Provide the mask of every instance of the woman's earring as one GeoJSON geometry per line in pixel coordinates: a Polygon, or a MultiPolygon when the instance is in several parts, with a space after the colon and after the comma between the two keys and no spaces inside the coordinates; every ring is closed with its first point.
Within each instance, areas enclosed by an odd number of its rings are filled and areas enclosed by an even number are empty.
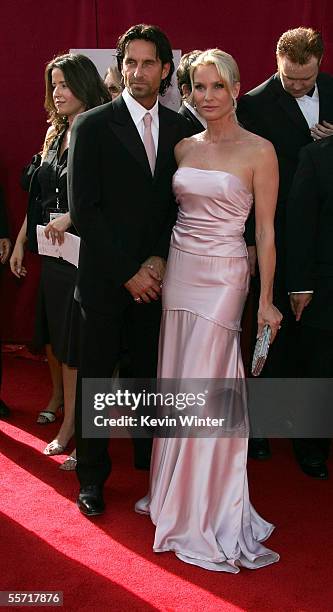
{"type": "Polygon", "coordinates": [[[234,97],[232,97],[233,103],[233,109],[235,113],[237,109],[237,99],[234,97]]]}

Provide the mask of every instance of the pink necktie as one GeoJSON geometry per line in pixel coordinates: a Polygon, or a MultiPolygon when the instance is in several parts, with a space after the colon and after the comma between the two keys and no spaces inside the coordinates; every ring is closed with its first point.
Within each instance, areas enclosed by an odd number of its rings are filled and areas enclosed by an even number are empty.
{"type": "Polygon", "coordinates": [[[154,142],[152,134],[151,127],[152,117],[150,113],[146,113],[143,118],[144,124],[144,130],[143,141],[146,151],[149,163],[151,170],[153,176],[154,174],[156,159],[156,154],[154,142]]]}

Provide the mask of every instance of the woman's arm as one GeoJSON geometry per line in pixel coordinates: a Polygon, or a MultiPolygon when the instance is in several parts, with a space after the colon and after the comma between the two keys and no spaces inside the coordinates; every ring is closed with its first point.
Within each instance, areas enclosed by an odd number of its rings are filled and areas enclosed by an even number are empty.
{"type": "Polygon", "coordinates": [[[16,240],[15,244],[10,260],[10,267],[13,274],[18,278],[26,276],[27,271],[25,267],[22,265],[24,257],[24,252],[25,244],[27,240],[26,231],[27,233],[27,217],[26,215],[22,225],[16,240]]]}
{"type": "Polygon", "coordinates": [[[274,219],[278,189],[278,162],[273,146],[267,141],[262,140],[256,152],[253,182],[255,203],[256,237],[257,252],[260,275],[260,294],[258,316],[258,336],[261,335],[264,325],[268,324],[272,329],[272,342],[278,330],[283,316],[273,304],[273,285],[276,261],[276,255],[274,237],[274,219]]]}

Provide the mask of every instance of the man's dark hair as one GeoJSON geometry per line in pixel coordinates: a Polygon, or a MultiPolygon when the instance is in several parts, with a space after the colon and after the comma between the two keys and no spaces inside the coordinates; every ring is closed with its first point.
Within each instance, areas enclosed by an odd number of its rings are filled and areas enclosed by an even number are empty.
{"type": "Polygon", "coordinates": [[[183,98],[182,86],[187,85],[190,91],[192,91],[192,87],[190,75],[190,67],[193,62],[203,51],[198,50],[194,50],[185,54],[181,57],[179,65],[176,73],[177,77],[177,81],[179,92],[183,98]]]}
{"type": "Polygon", "coordinates": [[[120,36],[117,42],[116,54],[119,71],[121,71],[126,49],[128,45],[131,41],[140,39],[154,44],[156,48],[156,57],[161,60],[162,66],[169,62],[170,66],[170,71],[166,78],[161,81],[159,92],[162,95],[164,95],[171,83],[172,75],[174,71],[174,65],[171,45],[167,37],[158,26],[142,24],[133,26],[120,36]]]}

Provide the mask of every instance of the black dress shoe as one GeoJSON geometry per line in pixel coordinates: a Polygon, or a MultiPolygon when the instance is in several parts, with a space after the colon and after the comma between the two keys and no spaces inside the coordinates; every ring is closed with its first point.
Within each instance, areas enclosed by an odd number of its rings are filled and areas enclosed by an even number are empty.
{"type": "Polygon", "coordinates": [[[255,459],[264,460],[270,458],[271,454],[269,442],[267,438],[249,438],[248,452],[248,456],[255,459]]]}
{"type": "Polygon", "coordinates": [[[328,470],[326,465],[324,461],[320,460],[317,461],[313,459],[309,460],[304,458],[298,462],[303,472],[307,475],[314,478],[321,479],[328,479],[328,470]]]}
{"type": "Polygon", "coordinates": [[[10,415],[10,411],[8,407],[4,402],[4,401],[0,399],[0,418],[6,418],[10,415]]]}
{"type": "Polygon", "coordinates": [[[327,444],[327,440],[306,438],[306,439],[299,438],[293,440],[293,445],[297,461],[300,467],[305,474],[311,477],[319,479],[328,479],[328,470],[325,461],[327,457],[327,452],[329,448],[329,444],[327,444]]]}
{"type": "Polygon", "coordinates": [[[102,493],[102,487],[98,485],[87,485],[81,487],[77,501],[77,505],[81,513],[87,516],[96,516],[101,514],[104,512],[105,506],[102,493]]]}

